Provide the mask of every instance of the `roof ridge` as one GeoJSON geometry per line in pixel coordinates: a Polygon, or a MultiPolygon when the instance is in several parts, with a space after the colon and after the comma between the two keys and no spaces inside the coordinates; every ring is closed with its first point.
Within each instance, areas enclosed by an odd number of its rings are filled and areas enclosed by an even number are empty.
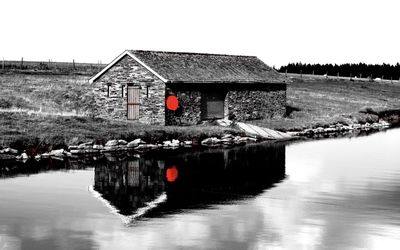
{"type": "Polygon", "coordinates": [[[140,52],[150,52],[170,54],[177,54],[196,55],[200,55],[217,56],[221,56],[240,57],[244,57],[257,58],[257,56],[243,55],[224,54],[211,53],[207,53],[189,52],[183,52],[167,51],[163,51],[145,50],[127,50],[131,52],[131,53],[140,52]]]}

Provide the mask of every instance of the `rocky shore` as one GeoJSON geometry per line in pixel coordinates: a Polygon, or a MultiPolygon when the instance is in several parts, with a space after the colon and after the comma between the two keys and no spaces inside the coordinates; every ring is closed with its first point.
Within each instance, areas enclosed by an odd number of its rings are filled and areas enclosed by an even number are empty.
{"type": "Polygon", "coordinates": [[[357,124],[353,124],[347,125],[339,123],[330,125],[326,127],[321,127],[306,129],[301,131],[295,132],[287,132],[291,135],[296,137],[311,138],[318,138],[337,137],[341,135],[346,135],[366,131],[377,131],[389,128],[391,124],[383,120],[378,121],[380,122],[373,123],[357,124]]]}
{"type": "Polygon", "coordinates": [[[128,142],[122,139],[116,139],[107,141],[104,145],[91,141],[79,144],[80,145],[71,145],[66,149],[61,149],[51,150],[50,152],[34,155],[29,155],[25,152],[19,153],[18,150],[10,148],[5,148],[0,150],[0,160],[12,160],[25,161],[31,158],[38,160],[52,158],[50,159],[61,160],[65,158],[78,158],[87,155],[99,155],[109,153],[111,154],[116,153],[128,153],[138,156],[142,153],[146,152],[150,150],[161,149],[194,148],[192,147],[231,147],[259,141],[257,138],[250,136],[235,136],[231,134],[224,134],[221,138],[213,137],[207,138],[201,141],[194,140],[180,141],[176,139],[168,140],[155,144],[146,142],[140,138],[128,142]]]}
{"type": "MultiPolygon", "coordinates": [[[[63,160],[66,158],[78,158],[90,155],[96,156],[104,154],[122,154],[133,155],[138,157],[142,154],[151,150],[166,150],[182,148],[217,147],[230,147],[263,141],[266,140],[252,135],[248,136],[233,135],[228,133],[218,137],[210,137],[200,141],[196,139],[181,141],[177,139],[167,140],[157,143],[149,143],[140,138],[135,139],[129,142],[122,139],[115,139],[107,141],[104,145],[94,141],[90,141],[74,145],[70,145],[66,148],[56,149],[45,153],[33,155],[27,155],[27,151],[19,152],[15,149],[7,147],[5,148],[0,148],[0,161],[9,160],[25,161],[32,158],[38,161],[42,159],[48,159],[63,160]]],[[[293,140],[300,139],[332,138],[349,135],[356,135],[362,132],[366,132],[379,131],[391,127],[390,123],[384,120],[375,123],[355,124],[347,125],[339,123],[330,125],[325,127],[321,127],[311,128],[299,131],[286,132],[291,135],[293,140]]]]}

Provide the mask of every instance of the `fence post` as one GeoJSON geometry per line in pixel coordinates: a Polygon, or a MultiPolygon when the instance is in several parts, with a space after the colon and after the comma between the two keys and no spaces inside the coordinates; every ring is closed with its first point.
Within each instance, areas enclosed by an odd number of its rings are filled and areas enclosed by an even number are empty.
{"type": "Polygon", "coordinates": [[[73,69],[76,70],[74,58],[73,61],[73,69]]]}
{"type": "Polygon", "coordinates": [[[22,70],[23,66],[23,56],[21,59],[21,63],[20,67],[22,70]]]}
{"type": "Polygon", "coordinates": [[[338,80],[340,75],[338,71],[337,76],[337,78],[338,80]]]}
{"type": "Polygon", "coordinates": [[[285,77],[287,77],[287,68],[285,71],[285,77]]]}
{"type": "Polygon", "coordinates": [[[302,79],[302,70],[300,70],[300,76],[302,79]]]}
{"type": "Polygon", "coordinates": [[[314,69],[312,72],[312,75],[314,75],[314,69]]]}

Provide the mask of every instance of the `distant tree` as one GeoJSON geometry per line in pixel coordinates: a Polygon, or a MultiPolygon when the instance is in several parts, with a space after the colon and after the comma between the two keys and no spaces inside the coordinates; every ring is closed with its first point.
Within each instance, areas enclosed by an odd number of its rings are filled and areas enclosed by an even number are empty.
{"type": "Polygon", "coordinates": [[[361,63],[353,64],[355,63],[349,64],[349,63],[337,65],[338,64],[313,64],[297,62],[298,63],[290,63],[284,66],[281,66],[278,71],[280,72],[297,73],[310,74],[322,75],[328,73],[335,76],[338,72],[342,76],[348,77],[353,76],[359,77],[360,75],[365,77],[372,76],[372,78],[380,77],[385,76],[386,80],[391,78],[396,79],[400,79],[400,63],[397,63],[394,65],[384,63],[382,64],[369,64],[361,63]]]}

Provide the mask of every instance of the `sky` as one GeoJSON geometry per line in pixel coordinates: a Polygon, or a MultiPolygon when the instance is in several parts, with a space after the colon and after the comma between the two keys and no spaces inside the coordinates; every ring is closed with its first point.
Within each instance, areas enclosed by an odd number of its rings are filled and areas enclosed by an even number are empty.
{"type": "Polygon", "coordinates": [[[0,59],[11,60],[20,60],[22,56],[25,61],[56,61],[97,62],[108,63],[126,49],[173,51],[251,55],[257,56],[271,66],[279,67],[291,62],[316,63],[387,63],[394,64],[400,61],[400,34],[398,26],[400,22],[400,2],[396,0],[249,0],[242,1],[228,0],[128,0],[34,0],[0,0],[0,59]]]}

